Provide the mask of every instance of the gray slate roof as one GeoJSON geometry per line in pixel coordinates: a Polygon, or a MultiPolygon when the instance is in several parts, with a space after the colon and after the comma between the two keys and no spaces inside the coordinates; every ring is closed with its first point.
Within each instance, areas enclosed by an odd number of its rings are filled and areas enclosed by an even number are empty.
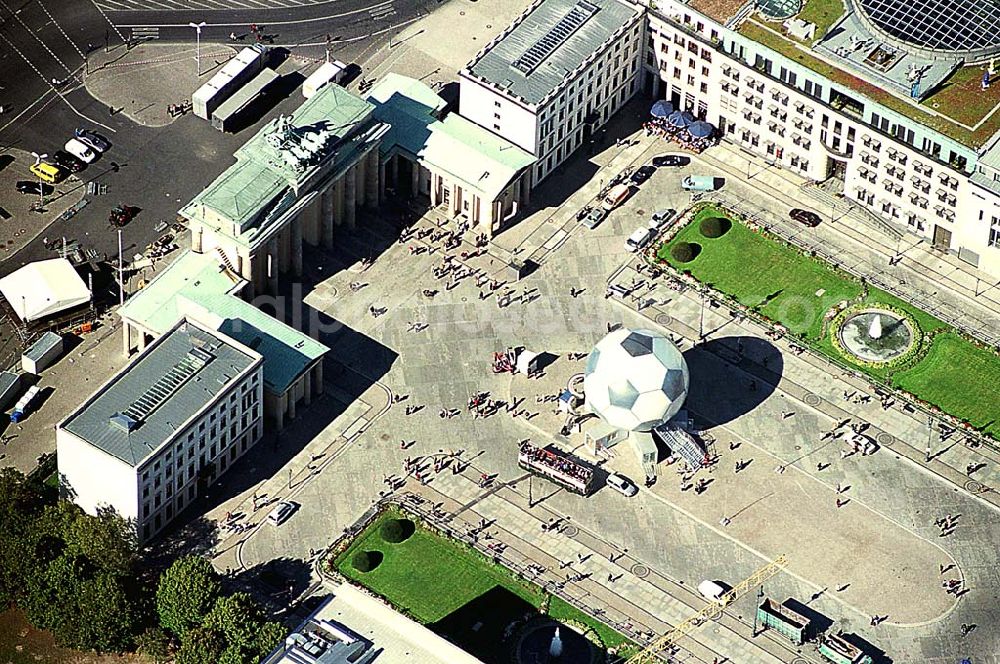
{"type": "MultiPolygon", "coordinates": [[[[260,354],[249,354],[222,335],[208,331],[185,320],[155,341],[152,347],[126,367],[64,421],[61,427],[93,445],[131,465],[137,467],[166,441],[188,420],[219,394],[229,389],[245,373],[261,361],[260,354]],[[180,385],[171,388],[164,399],[130,430],[112,420],[115,416],[126,412],[164,376],[185,359],[194,348],[206,352],[212,357],[180,385]]],[[[203,352],[195,352],[204,359],[203,352]]]]}
{"type": "Polygon", "coordinates": [[[466,67],[473,75],[481,77],[531,104],[538,104],[552,91],[557,88],[566,75],[578,67],[618,30],[639,14],[639,10],[614,0],[542,0],[526,15],[521,17],[503,34],[466,67]],[[570,21],[562,35],[550,33],[575,7],[580,17],[586,16],[582,23],[570,21]],[[522,58],[531,48],[536,57],[522,58]],[[519,61],[530,66],[518,68],[514,63],[519,61]],[[533,69],[529,67],[537,62],[537,57],[542,59],[533,69]]]}

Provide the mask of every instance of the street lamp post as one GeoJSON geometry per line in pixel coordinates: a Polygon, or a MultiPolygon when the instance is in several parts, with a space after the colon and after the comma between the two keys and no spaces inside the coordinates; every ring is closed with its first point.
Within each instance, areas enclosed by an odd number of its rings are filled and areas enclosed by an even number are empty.
{"type": "MultiPolygon", "coordinates": [[[[40,205],[44,206],[44,185],[42,179],[40,175],[38,175],[39,190],[40,202],[39,200],[40,205]]],[[[42,160],[48,156],[46,152],[41,154],[34,152],[30,153],[35,157],[35,166],[37,167],[42,161],[42,160]]]]}
{"type": "Polygon", "coordinates": [[[207,23],[203,21],[199,23],[190,22],[188,25],[196,30],[196,62],[197,76],[200,76],[200,38],[201,30],[207,23]]]}

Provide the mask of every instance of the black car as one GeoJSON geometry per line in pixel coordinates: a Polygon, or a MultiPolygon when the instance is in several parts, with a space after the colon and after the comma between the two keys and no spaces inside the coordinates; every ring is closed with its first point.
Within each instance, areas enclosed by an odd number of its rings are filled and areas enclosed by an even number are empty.
{"type": "Polygon", "coordinates": [[[15,186],[17,191],[23,194],[44,195],[49,195],[53,193],[54,189],[52,186],[34,181],[18,181],[15,186]]]}
{"type": "Polygon", "coordinates": [[[647,165],[639,168],[631,175],[630,179],[633,184],[639,185],[645,182],[652,176],[656,169],[656,167],[647,165]]]}
{"type": "Polygon", "coordinates": [[[792,219],[801,223],[809,227],[815,227],[819,225],[822,219],[815,213],[807,210],[795,208],[790,211],[789,215],[792,219]]]}
{"type": "Polygon", "coordinates": [[[71,154],[63,150],[57,150],[51,155],[50,159],[53,164],[66,170],[73,173],[79,172],[84,168],[86,164],[71,154]]]}
{"type": "Polygon", "coordinates": [[[685,156],[671,155],[664,155],[653,158],[650,163],[657,167],[670,167],[685,166],[690,164],[690,158],[685,156]]]}

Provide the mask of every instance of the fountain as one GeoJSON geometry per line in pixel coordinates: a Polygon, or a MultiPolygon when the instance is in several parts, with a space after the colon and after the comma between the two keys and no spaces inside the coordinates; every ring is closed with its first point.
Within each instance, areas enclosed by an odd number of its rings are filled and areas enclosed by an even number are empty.
{"type": "Polygon", "coordinates": [[[880,363],[887,362],[902,355],[912,348],[918,337],[919,333],[915,327],[903,314],[881,309],[868,309],[849,315],[835,332],[843,349],[856,357],[869,362],[880,363]]]}
{"type": "Polygon", "coordinates": [[[590,664],[601,659],[600,649],[596,647],[581,634],[575,630],[555,623],[543,617],[528,623],[519,633],[514,650],[513,663],[518,664],[557,664],[561,662],[571,662],[575,664],[590,664]]]}
{"type": "Polygon", "coordinates": [[[560,636],[560,628],[556,627],[552,641],[549,648],[549,654],[551,659],[557,659],[561,657],[563,648],[560,636]]]}
{"type": "Polygon", "coordinates": [[[868,334],[871,339],[876,340],[880,339],[882,337],[883,333],[880,314],[875,313],[872,321],[869,327],[868,334]]]}

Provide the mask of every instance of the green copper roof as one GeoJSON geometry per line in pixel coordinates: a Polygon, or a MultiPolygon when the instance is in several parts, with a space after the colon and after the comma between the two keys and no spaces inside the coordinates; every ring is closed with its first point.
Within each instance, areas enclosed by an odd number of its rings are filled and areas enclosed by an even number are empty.
{"type": "Polygon", "coordinates": [[[263,374],[266,389],[277,394],[283,393],[304,370],[328,350],[326,346],[265,313],[232,293],[240,288],[245,282],[229,277],[213,254],[203,254],[187,251],[120,309],[120,315],[158,335],[165,334],[185,315],[227,335],[262,354],[265,360],[263,374]]]}
{"type": "Polygon", "coordinates": [[[520,171],[534,163],[535,158],[528,152],[459,115],[453,113],[438,119],[446,103],[429,87],[421,81],[395,74],[385,76],[372,90],[368,100],[376,103],[375,116],[391,126],[381,143],[381,152],[385,157],[399,149],[433,172],[446,174],[450,179],[462,183],[464,187],[480,192],[487,201],[494,201],[520,171]]]}
{"type": "Polygon", "coordinates": [[[281,217],[298,199],[300,190],[306,190],[325,172],[336,172],[348,167],[363,154],[362,146],[379,130],[370,123],[373,105],[337,85],[326,85],[306,101],[290,116],[281,116],[270,122],[235,152],[237,161],[179,211],[184,217],[197,220],[226,235],[251,246],[267,225],[281,217]]]}

